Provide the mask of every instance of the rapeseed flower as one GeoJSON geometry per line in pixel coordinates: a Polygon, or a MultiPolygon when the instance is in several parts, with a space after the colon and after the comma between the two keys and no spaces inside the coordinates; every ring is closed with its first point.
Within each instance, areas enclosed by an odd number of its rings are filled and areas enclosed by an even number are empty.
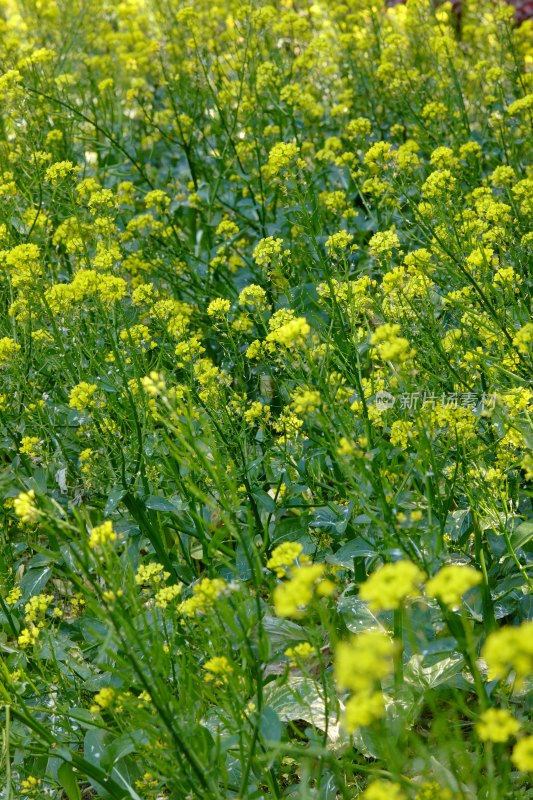
{"type": "Polygon", "coordinates": [[[419,588],[425,577],[423,572],[414,564],[408,561],[401,560],[394,563],[383,565],[370,576],[360,587],[359,596],[367,602],[372,611],[390,610],[400,607],[409,597],[416,596],[419,592],[419,588]]]}
{"type": "Polygon", "coordinates": [[[301,544],[297,542],[285,542],[275,548],[267,562],[267,567],[275,572],[278,578],[285,576],[296,563],[304,564],[309,562],[309,557],[303,554],[303,548],[301,544]]]}
{"type": "Polygon", "coordinates": [[[510,738],[516,735],[520,730],[520,724],[509,712],[504,709],[497,709],[491,708],[482,713],[480,719],[476,724],[476,731],[479,738],[483,741],[488,741],[498,743],[505,743],[510,738]]]}
{"type": "Polygon", "coordinates": [[[113,528],[112,522],[108,520],[100,525],[93,528],[89,535],[88,544],[91,550],[99,550],[105,547],[108,543],[112,543],[116,541],[118,537],[113,528]]]}
{"type": "Polygon", "coordinates": [[[514,747],[511,755],[511,759],[514,765],[522,772],[533,772],[533,735],[529,735],[519,740],[514,747]]]}
{"type": "Polygon", "coordinates": [[[84,381],[82,381],[74,387],[71,390],[69,394],[69,406],[77,410],[82,411],[89,409],[94,405],[93,398],[98,388],[96,384],[90,384],[84,381]]]}
{"type": "Polygon", "coordinates": [[[483,579],[482,574],[473,568],[466,565],[462,565],[451,564],[443,567],[426,584],[426,594],[430,597],[435,598],[451,608],[456,608],[460,606],[464,594],[468,591],[481,583],[483,579]]]}
{"type": "Polygon", "coordinates": [[[335,680],[340,691],[349,690],[356,692],[369,692],[373,690],[378,682],[388,677],[392,670],[393,664],[392,659],[396,648],[394,643],[386,632],[374,629],[354,635],[351,639],[339,643],[335,652],[334,669],[335,680]]]}
{"type": "Polygon", "coordinates": [[[193,617],[198,614],[204,614],[209,611],[216,601],[228,588],[228,584],[222,578],[203,578],[201,581],[193,586],[192,596],[181,603],[178,609],[181,614],[188,617],[193,617]]]}
{"type": "Polygon", "coordinates": [[[204,677],[204,681],[208,683],[212,682],[217,686],[222,686],[227,682],[229,677],[234,671],[232,666],[225,656],[216,656],[209,659],[204,663],[202,668],[206,671],[206,675],[204,677]]]}
{"type": "Polygon", "coordinates": [[[325,577],[326,565],[322,564],[305,564],[291,569],[287,580],[280,583],[275,588],[273,598],[275,611],[277,616],[297,619],[304,616],[308,606],[312,601],[314,597],[325,597],[331,595],[335,590],[335,584],[329,579],[325,577]]]}
{"type": "Polygon", "coordinates": [[[528,621],[516,626],[506,626],[490,634],[485,642],[481,653],[488,666],[489,680],[498,680],[505,679],[511,671],[515,673],[518,685],[523,683],[524,679],[533,674],[533,621],[528,621]]]}
{"type": "Polygon", "coordinates": [[[407,800],[407,796],[398,785],[392,783],[384,780],[377,780],[370,784],[361,795],[362,800],[407,800]]]}
{"type": "Polygon", "coordinates": [[[33,489],[26,492],[22,492],[14,499],[14,509],[16,516],[20,518],[23,523],[28,523],[36,521],[38,517],[38,510],[35,504],[35,492],[33,489]]]}

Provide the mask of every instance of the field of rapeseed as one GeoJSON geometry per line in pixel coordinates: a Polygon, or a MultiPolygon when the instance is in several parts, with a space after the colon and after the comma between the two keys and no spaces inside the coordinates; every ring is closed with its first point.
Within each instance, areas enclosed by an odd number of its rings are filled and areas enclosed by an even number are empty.
{"type": "Polygon", "coordinates": [[[525,800],[532,797],[533,729],[528,721],[533,661],[529,556],[533,550],[532,489],[533,472],[531,287],[533,187],[533,23],[515,24],[513,7],[488,0],[463,1],[460,17],[450,5],[414,0],[391,8],[376,0],[0,0],[0,798],[4,800],[269,800],[525,800]]]}

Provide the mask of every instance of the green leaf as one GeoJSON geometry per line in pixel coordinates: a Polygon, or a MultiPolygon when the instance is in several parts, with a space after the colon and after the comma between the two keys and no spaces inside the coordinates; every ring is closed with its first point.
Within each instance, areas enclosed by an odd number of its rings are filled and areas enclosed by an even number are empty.
{"type": "Polygon", "coordinates": [[[282,726],[281,721],[278,715],[270,706],[266,706],[262,712],[259,727],[264,740],[270,743],[275,743],[280,741],[282,733],[282,726]]]}
{"type": "Polygon", "coordinates": [[[375,549],[358,536],[357,538],[348,542],[333,554],[327,556],[325,560],[329,563],[341,566],[347,569],[353,570],[354,566],[353,562],[355,558],[371,557],[376,555],[375,549]]]}
{"type": "Polygon", "coordinates": [[[511,533],[510,538],[511,544],[514,550],[523,549],[533,538],[533,521],[526,521],[517,526],[517,528],[511,533]]]}
{"type": "Polygon", "coordinates": [[[282,722],[298,720],[303,720],[323,731],[327,729],[328,737],[331,743],[338,744],[344,743],[347,739],[346,735],[342,732],[337,715],[337,704],[329,697],[328,712],[326,714],[326,705],[324,700],[322,687],[312,679],[301,676],[291,676],[281,684],[276,681],[265,685],[264,696],[265,702],[278,716],[282,722]]]}
{"type": "Polygon", "coordinates": [[[149,496],[145,502],[147,508],[155,511],[166,512],[172,512],[177,513],[179,509],[178,509],[176,505],[170,501],[164,498],[157,496],[149,496]]]}
{"type": "Polygon", "coordinates": [[[69,800],[81,800],[82,795],[75,775],[71,765],[65,762],[59,767],[57,774],[58,779],[69,800]]]}
{"type": "Polygon", "coordinates": [[[143,741],[143,735],[142,731],[133,731],[130,733],[126,733],[116,739],[106,748],[101,761],[103,767],[108,769],[116,765],[119,761],[137,750],[143,741]]]}
{"type": "Polygon", "coordinates": [[[104,509],[104,513],[106,516],[112,513],[118,506],[120,502],[124,496],[126,490],[119,486],[114,486],[109,493],[107,499],[106,504],[104,509]]]}
{"type": "Polygon", "coordinates": [[[354,633],[358,633],[376,627],[385,630],[383,623],[379,620],[377,616],[370,611],[368,607],[363,601],[356,597],[350,596],[340,598],[338,605],[339,612],[343,618],[348,629],[354,633]]]}
{"type": "Polygon", "coordinates": [[[346,529],[352,513],[353,503],[349,503],[346,507],[340,506],[330,503],[329,505],[316,509],[311,516],[309,527],[313,529],[317,529],[326,531],[332,535],[339,535],[344,533],[346,529]]]}
{"type": "Polygon", "coordinates": [[[38,567],[29,569],[23,577],[20,583],[20,587],[22,595],[22,600],[27,601],[32,596],[40,594],[47,584],[52,574],[52,570],[50,566],[45,565],[38,567]]]}
{"type": "Polygon", "coordinates": [[[259,507],[264,510],[268,513],[274,513],[276,509],[276,504],[272,497],[266,492],[258,489],[252,492],[252,496],[256,502],[259,507]]]}
{"type": "Polygon", "coordinates": [[[463,509],[458,509],[450,513],[446,519],[445,532],[454,541],[460,541],[465,534],[469,529],[471,525],[471,519],[470,508],[463,509]]]}
{"type": "Polygon", "coordinates": [[[263,627],[268,636],[269,641],[274,651],[284,650],[293,643],[307,641],[308,635],[303,627],[292,621],[267,614],[263,618],[263,627]]]}
{"type": "MultiPolygon", "coordinates": [[[[430,659],[422,655],[416,654],[412,656],[405,668],[405,680],[418,687],[431,688],[446,684],[457,685],[457,676],[460,676],[465,664],[463,656],[457,652],[450,655],[450,656],[432,663],[430,659]]],[[[464,681],[459,681],[463,685],[464,681]]]]}

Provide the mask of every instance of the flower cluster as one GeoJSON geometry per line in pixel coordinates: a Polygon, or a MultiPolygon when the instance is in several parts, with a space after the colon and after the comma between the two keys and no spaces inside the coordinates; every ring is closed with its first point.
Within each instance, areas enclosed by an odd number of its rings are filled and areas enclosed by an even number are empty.
{"type": "Polygon", "coordinates": [[[343,724],[347,731],[352,733],[360,727],[370,725],[385,714],[385,706],[382,691],[378,686],[379,682],[387,678],[392,670],[392,660],[395,650],[395,645],[388,635],[378,630],[370,630],[355,636],[350,640],[339,643],[335,655],[334,669],[337,686],[342,691],[348,690],[352,693],[345,706],[343,724]]]}

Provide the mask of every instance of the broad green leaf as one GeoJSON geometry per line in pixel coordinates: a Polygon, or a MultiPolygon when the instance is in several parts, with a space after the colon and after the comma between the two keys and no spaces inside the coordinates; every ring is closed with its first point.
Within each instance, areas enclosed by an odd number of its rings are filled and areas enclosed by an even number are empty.
{"type": "Polygon", "coordinates": [[[282,731],[282,726],[280,718],[274,709],[270,706],[265,706],[262,711],[259,726],[261,734],[266,742],[275,743],[281,739],[282,731]]]}
{"type": "Polygon", "coordinates": [[[311,724],[323,731],[327,731],[328,739],[335,744],[346,740],[346,736],[341,730],[336,709],[336,703],[332,698],[328,698],[328,709],[327,713],[322,687],[312,679],[302,676],[291,676],[281,684],[273,682],[265,686],[264,695],[265,702],[274,710],[282,721],[302,720],[311,724]]]}
{"type": "Polygon", "coordinates": [[[166,512],[172,512],[177,513],[179,509],[174,503],[162,497],[156,496],[151,496],[146,499],[145,504],[147,508],[155,511],[166,512]]]}
{"type": "Polygon", "coordinates": [[[20,587],[22,595],[22,599],[26,601],[32,596],[40,594],[46,586],[52,574],[52,567],[45,565],[29,569],[24,575],[20,583],[20,587]]]}
{"type": "Polygon", "coordinates": [[[104,510],[104,515],[107,516],[111,514],[118,506],[123,497],[126,492],[126,490],[119,486],[114,486],[109,493],[107,499],[106,504],[104,510]]]}
{"type": "Polygon", "coordinates": [[[81,800],[82,795],[78,783],[77,779],[72,767],[69,763],[64,762],[59,768],[57,773],[58,779],[69,800],[81,800]]]}
{"type": "Polygon", "coordinates": [[[458,509],[448,514],[445,525],[445,533],[452,538],[453,541],[459,541],[468,530],[471,524],[471,517],[470,508],[463,509],[458,509]]]}
{"type": "Polygon", "coordinates": [[[291,644],[302,641],[306,641],[308,637],[303,627],[292,621],[276,617],[266,614],[263,618],[262,623],[274,651],[284,650],[291,644]]]}
{"type": "Polygon", "coordinates": [[[337,607],[348,629],[353,632],[358,633],[373,628],[386,629],[384,625],[373,612],[371,612],[366,604],[357,597],[349,596],[340,597],[337,607]]]}
{"type": "Polygon", "coordinates": [[[513,548],[515,551],[523,548],[533,539],[533,521],[526,521],[517,526],[510,536],[510,540],[513,548]]]}
{"type": "Polygon", "coordinates": [[[333,535],[340,535],[344,533],[351,517],[353,504],[349,504],[346,506],[337,506],[332,503],[326,506],[316,509],[311,516],[309,527],[313,529],[317,529],[324,530],[333,535]]]}
{"type": "Polygon", "coordinates": [[[326,562],[341,566],[348,569],[354,570],[354,559],[368,557],[377,555],[375,549],[361,538],[357,537],[344,545],[334,553],[326,557],[326,562]]]}
{"type": "Polygon", "coordinates": [[[464,657],[458,653],[454,653],[447,657],[432,663],[432,660],[422,655],[418,654],[413,655],[405,667],[405,679],[413,685],[425,688],[435,688],[438,686],[452,682],[454,686],[458,682],[455,680],[461,673],[465,666],[464,657]]]}
{"type": "Polygon", "coordinates": [[[276,508],[276,504],[274,500],[267,492],[257,489],[256,491],[252,492],[252,496],[259,507],[263,510],[270,514],[275,512],[276,508]]]}

